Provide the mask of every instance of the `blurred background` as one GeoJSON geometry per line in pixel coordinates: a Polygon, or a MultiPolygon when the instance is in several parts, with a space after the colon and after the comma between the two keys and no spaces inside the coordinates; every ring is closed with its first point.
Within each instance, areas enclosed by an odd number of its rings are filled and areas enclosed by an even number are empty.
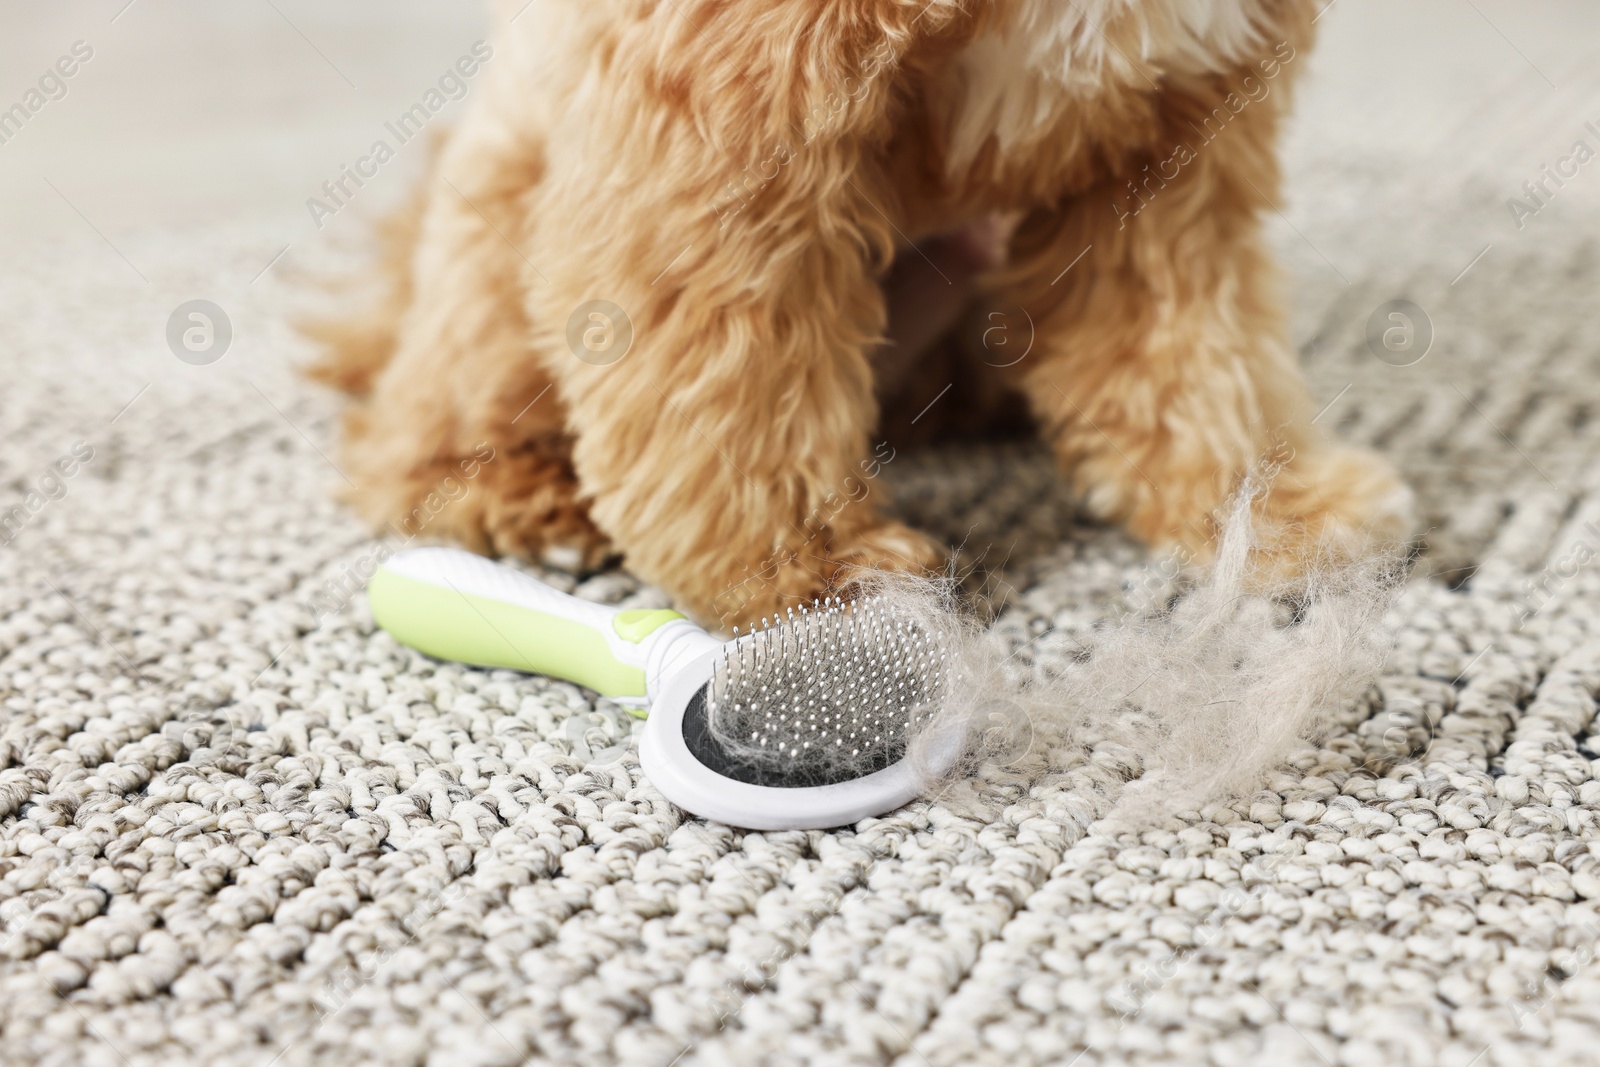
{"type": "MultiPolygon", "coordinates": [[[[6,30],[0,43],[0,107],[15,103],[76,40],[95,49],[63,100],[53,101],[0,151],[0,222],[8,235],[79,240],[86,223],[43,183],[50,179],[108,236],[149,228],[195,226],[247,216],[275,222],[283,242],[317,239],[303,202],[418,98],[487,29],[486,2],[395,0],[242,0],[224,5],[197,0],[115,0],[43,4],[6,0],[0,6],[6,30]]],[[[1390,175],[1393,203],[1314,216],[1328,223],[1309,235],[1332,255],[1346,242],[1383,241],[1396,257],[1432,255],[1387,232],[1373,207],[1424,214],[1443,209],[1437,190],[1471,175],[1506,197],[1581,134],[1582,119],[1597,120],[1595,41],[1600,38],[1600,6],[1581,0],[1547,0],[1533,5],[1506,0],[1333,0],[1319,21],[1321,36],[1302,90],[1289,156],[1300,173],[1353,155],[1390,175]]],[[[378,201],[403,189],[415,161],[402,158],[387,168],[361,199],[378,201]]],[[[1561,196],[1600,204],[1600,181],[1589,181],[1561,196]]],[[[1462,230],[1501,220],[1459,219],[1462,230]]]]}
{"type": "MultiPolygon", "coordinates": [[[[66,1065],[404,1063],[602,1062],[626,1052],[639,1062],[1041,1062],[1128,1063],[1164,1047],[1174,1062],[1513,1064],[1593,1062],[1600,987],[1592,947],[1596,820],[1593,642],[1600,638],[1600,496],[1600,158],[1571,170],[1577,143],[1600,153],[1600,5],[1590,0],[1332,0],[1323,10],[1284,146],[1285,195],[1267,221],[1322,426],[1388,454],[1418,493],[1425,550],[1393,613],[1395,647],[1371,701],[1346,710],[1327,742],[1221,826],[1148,837],[1122,864],[1123,839],[1096,833],[1099,768],[1008,794],[994,823],[915,807],[829,844],[762,845],[678,814],[624,763],[590,768],[571,724],[630,730],[633,720],[572,686],[424,662],[374,631],[351,573],[373,551],[372,532],[338,503],[337,402],[293,371],[310,353],[288,323],[296,307],[330,298],[313,279],[360,251],[370,219],[410,190],[426,150],[409,142],[330,217],[307,209],[488,32],[479,0],[0,0],[0,516],[23,512],[0,550],[0,1028],[16,1061],[66,1065]],[[1199,961],[1161,1009],[1132,1025],[1098,994],[1163,966],[1163,930],[1194,930],[1211,879],[1239,881],[1261,841],[1290,857],[1314,831],[1322,851],[1262,883],[1261,908],[1216,926],[1226,967],[1199,961]],[[373,977],[337,1017],[312,1010],[393,917],[448,884],[467,887],[438,922],[449,934],[373,977]],[[832,879],[854,902],[814,955],[802,945],[732,1027],[712,993],[745,985],[765,945],[792,945],[790,888],[832,879]],[[228,341],[192,361],[169,343],[169,323],[195,300],[226,318],[228,341]],[[1372,786],[1393,751],[1376,708],[1412,710],[1418,749],[1372,786]],[[1411,308],[1416,347],[1388,352],[1370,334],[1396,300],[1411,308]],[[1558,945],[1583,923],[1587,972],[1553,991],[1558,945]]],[[[993,632],[1028,670],[1071,659],[1078,635],[1173,592],[1143,547],[1081,519],[1042,447],[1000,445],[905,454],[885,469],[899,516],[990,561],[1007,601],[993,632]]],[[[666,597],[616,569],[594,576],[541,572],[561,588],[632,607],[662,606],[666,597]]]]}

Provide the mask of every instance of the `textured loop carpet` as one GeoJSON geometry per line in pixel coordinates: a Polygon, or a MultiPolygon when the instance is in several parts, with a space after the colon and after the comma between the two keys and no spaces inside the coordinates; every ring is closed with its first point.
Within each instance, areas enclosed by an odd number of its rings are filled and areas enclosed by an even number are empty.
{"type": "MultiPolygon", "coordinates": [[[[1470,1067],[1593,1062],[1600,1039],[1600,742],[1592,734],[1600,685],[1600,346],[1593,329],[1600,260],[1593,196],[1574,190],[1518,232],[1503,203],[1517,185],[1473,176],[1473,160],[1503,152],[1529,175],[1582,126],[1573,81],[1557,99],[1524,70],[1469,145],[1445,127],[1407,158],[1383,162],[1321,132],[1315,107],[1291,137],[1289,206],[1273,232],[1291,271],[1295,329],[1328,424],[1393,456],[1419,493],[1429,544],[1392,615],[1397,642],[1377,689],[1253,796],[1131,833],[1097,823],[1130,769],[1112,748],[1063,757],[1031,783],[994,768],[954,803],[921,804],[837,833],[747,834],[683,817],[611,749],[629,721],[571,684],[429,663],[375,631],[355,587],[373,542],[333,500],[332,402],[289,373],[303,350],[283,322],[292,294],[275,273],[251,283],[284,241],[269,227],[215,228],[7,245],[0,336],[0,510],[27,509],[0,567],[0,1061],[41,1065],[570,1064],[1323,1064],[1470,1067]],[[160,337],[169,309],[196,294],[218,300],[234,320],[234,347],[212,366],[179,364],[160,337]],[[1426,309],[1437,337],[1421,362],[1397,368],[1374,358],[1364,338],[1370,312],[1401,295],[1426,309]]],[[[1037,450],[900,455],[886,471],[902,515],[996,560],[1009,599],[995,627],[1027,669],[1044,669],[1089,628],[1149,599],[1155,561],[1114,532],[1082,526],[1037,450]]],[[[581,595],[651,607],[662,597],[618,572],[585,582],[581,595]]]]}

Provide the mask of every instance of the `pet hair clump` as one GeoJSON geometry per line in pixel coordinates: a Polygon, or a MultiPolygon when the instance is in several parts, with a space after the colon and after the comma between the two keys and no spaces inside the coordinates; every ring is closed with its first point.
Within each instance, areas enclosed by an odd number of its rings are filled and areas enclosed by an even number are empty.
{"type": "MultiPolygon", "coordinates": [[[[1159,611],[1113,620],[1086,637],[1075,661],[1054,670],[1020,668],[995,637],[960,605],[953,576],[932,579],[877,572],[862,573],[848,591],[847,603],[832,601],[770,641],[788,641],[784,684],[719,709],[712,721],[720,743],[756,764],[777,759],[809,765],[818,781],[837,781],[872,772],[903,756],[918,770],[928,793],[989,761],[1039,770],[1056,750],[1089,742],[1122,745],[1136,769],[1119,802],[1129,815],[1192,809],[1248,793],[1299,745],[1322,734],[1333,714],[1372,685],[1390,647],[1383,621],[1403,573],[1402,556],[1393,546],[1373,545],[1359,554],[1325,545],[1313,559],[1296,561],[1302,577],[1276,586],[1270,579],[1271,531],[1258,530],[1251,507],[1257,492],[1247,485],[1230,508],[1209,573],[1159,611]],[[852,694],[871,698],[854,719],[852,694]]],[[[778,650],[749,651],[746,672],[757,657],[778,650]]]]}

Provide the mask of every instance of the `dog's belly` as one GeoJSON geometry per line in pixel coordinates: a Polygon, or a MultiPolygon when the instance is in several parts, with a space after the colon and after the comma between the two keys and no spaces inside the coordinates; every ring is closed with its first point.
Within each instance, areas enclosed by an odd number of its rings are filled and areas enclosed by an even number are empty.
{"type": "Polygon", "coordinates": [[[1160,97],[1177,85],[1272,55],[1285,9],[1303,0],[996,0],[996,17],[925,86],[924,115],[896,152],[908,231],[918,248],[902,248],[886,284],[890,344],[875,351],[873,361],[880,395],[892,393],[906,382],[917,363],[954,324],[980,276],[1002,264],[1011,228],[1029,209],[1106,180],[1108,163],[1158,143],[1160,97]],[[943,159],[943,181],[927,186],[924,160],[943,159]]]}
{"type": "Polygon", "coordinates": [[[977,289],[978,277],[1004,263],[1008,229],[999,218],[988,216],[944,233],[930,235],[899,250],[892,269],[883,282],[888,316],[888,344],[875,347],[871,353],[876,389],[881,396],[900,391],[926,352],[957,323],[977,289]]]}

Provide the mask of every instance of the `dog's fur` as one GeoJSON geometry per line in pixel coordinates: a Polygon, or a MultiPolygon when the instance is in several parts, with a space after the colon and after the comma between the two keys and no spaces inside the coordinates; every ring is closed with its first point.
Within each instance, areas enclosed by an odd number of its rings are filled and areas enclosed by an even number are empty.
{"type": "Polygon", "coordinates": [[[370,315],[322,330],[332,349],[318,373],[355,395],[345,453],[360,506],[377,520],[403,520],[464,458],[494,449],[471,490],[429,527],[485,551],[535,556],[564,548],[589,565],[615,552],[701,618],[727,627],[824,590],[844,565],[938,568],[945,550],[857,497],[880,415],[872,357],[887,328],[882,280],[896,255],[918,256],[911,242],[1002,216],[1011,225],[1004,263],[982,280],[992,306],[1022,310],[1034,334],[1029,355],[1005,371],[1095,514],[1122,521],[1137,537],[1205,558],[1217,528],[1212,516],[1246,471],[1268,456],[1278,472],[1264,515],[1283,529],[1286,567],[1307,543],[1398,537],[1407,525],[1408,494],[1376,456],[1321,441],[1281,320],[1258,224],[1278,191],[1275,135],[1313,30],[1308,0],[536,0],[505,3],[479,92],[438,158],[419,203],[391,233],[392,297],[370,315]],[[622,360],[602,367],[575,357],[566,332],[575,308],[599,298],[622,307],[635,335],[622,360]]]}

